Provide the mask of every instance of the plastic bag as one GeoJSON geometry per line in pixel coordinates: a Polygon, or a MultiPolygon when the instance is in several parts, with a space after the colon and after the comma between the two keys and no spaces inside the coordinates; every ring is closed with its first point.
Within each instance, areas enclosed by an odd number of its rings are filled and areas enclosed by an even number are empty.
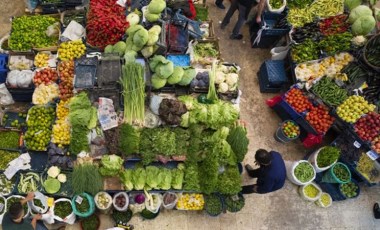
{"type": "Polygon", "coordinates": [[[266,104],[270,107],[272,107],[279,103],[282,99],[281,96],[277,95],[279,96],[276,96],[267,100],[266,99],[266,104]]]}
{"type": "Polygon", "coordinates": [[[34,205],[34,200],[29,201],[28,203],[33,212],[41,213],[46,213],[48,209],[47,198],[46,196],[41,193],[37,191],[33,193],[35,195],[34,199],[40,200],[43,206],[44,207],[39,207],[34,205]]]}
{"type": "Polygon", "coordinates": [[[108,213],[112,206],[112,198],[108,193],[104,192],[99,192],[95,195],[95,199],[94,197],[96,207],[102,212],[104,213],[108,213]],[[103,198],[107,199],[107,203],[104,208],[102,205],[101,207],[100,203],[103,198]],[[101,197],[102,196],[104,197],[101,197]]]}
{"type": "Polygon", "coordinates": [[[9,105],[14,104],[14,101],[11,95],[6,87],[7,86],[3,83],[4,84],[0,84],[0,104],[3,105],[9,105]]]}
{"type": "Polygon", "coordinates": [[[274,13],[282,13],[285,9],[287,2],[286,0],[283,0],[283,3],[281,7],[277,9],[272,8],[272,6],[270,4],[270,0],[266,0],[266,3],[268,11],[274,13]]]}
{"type": "Polygon", "coordinates": [[[150,109],[155,115],[159,115],[159,108],[161,103],[163,99],[163,97],[155,95],[154,94],[151,98],[150,103],[150,109]]]}
{"type": "Polygon", "coordinates": [[[29,70],[22,70],[17,77],[17,87],[22,88],[27,88],[31,85],[33,77],[33,71],[29,70]]]}
{"type": "Polygon", "coordinates": [[[311,134],[309,133],[305,139],[303,140],[303,144],[305,148],[310,148],[316,145],[321,143],[322,141],[322,137],[321,135],[315,136],[317,135],[311,134]]]}
{"type": "Polygon", "coordinates": [[[163,195],[163,199],[162,206],[166,209],[173,209],[175,207],[178,200],[178,197],[176,193],[171,192],[167,192],[163,195]],[[170,195],[174,195],[175,197],[175,198],[172,202],[165,204],[165,197],[170,195]]]}
{"type": "MultiPolygon", "coordinates": [[[[76,217],[73,211],[72,213],[71,213],[66,217],[62,219],[61,217],[54,215],[54,205],[51,209],[53,213],[54,219],[59,221],[62,222],[69,224],[70,224],[70,225],[75,223],[76,217]]],[[[55,204],[61,202],[69,202],[70,204],[72,203],[71,200],[64,198],[59,198],[61,199],[57,199],[54,203],[55,204]]]]}
{"type": "Polygon", "coordinates": [[[113,198],[113,201],[112,202],[115,209],[122,212],[127,210],[129,205],[129,197],[127,193],[125,192],[120,192],[116,194],[115,194],[113,198]],[[119,207],[116,203],[116,198],[120,196],[124,196],[125,198],[125,205],[123,207],[119,207]]]}
{"type": "Polygon", "coordinates": [[[48,37],[57,36],[59,36],[59,23],[57,22],[49,26],[45,32],[48,37]]]}
{"type": "Polygon", "coordinates": [[[278,46],[280,47],[275,47],[270,51],[272,56],[271,60],[281,60],[285,59],[288,52],[290,48],[288,47],[290,46],[278,46]]]}
{"type": "Polygon", "coordinates": [[[162,195],[158,193],[148,193],[150,194],[146,194],[145,205],[146,209],[152,212],[153,213],[157,213],[159,210],[162,203],[162,195]]]}

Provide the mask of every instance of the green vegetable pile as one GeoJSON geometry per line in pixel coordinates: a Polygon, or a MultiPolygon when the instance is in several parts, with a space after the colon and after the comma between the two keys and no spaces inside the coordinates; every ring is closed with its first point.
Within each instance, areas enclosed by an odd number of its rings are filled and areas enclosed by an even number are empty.
{"type": "Polygon", "coordinates": [[[54,214],[62,219],[66,218],[66,217],[72,213],[72,207],[70,202],[68,201],[61,201],[56,203],[55,202],[54,209],[54,214]]]}
{"type": "Polygon", "coordinates": [[[335,166],[334,164],[333,172],[334,174],[340,181],[345,182],[349,181],[351,179],[349,170],[344,166],[346,165],[340,164],[336,164],[335,166]]]}
{"type": "Polygon", "coordinates": [[[58,41],[58,36],[48,37],[46,33],[47,28],[57,22],[59,20],[52,17],[44,15],[37,15],[33,16],[23,16],[16,18],[12,21],[12,30],[11,35],[9,39],[9,47],[11,50],[24,51],[29,50],[33,48],[39,48],[52,46],[56,46],[58,41]]]}
{"type": "Polygon", "coordinates": [[[368,62],[374,66],[379,68],[380,66],[380,44],[380,36],[377,35],[377,36],[370,40],[367,44],[365,48],[365,57],[368,61],[368,62]]]}
{"type": "Polygon", "coordinates": [[[343,32],[345,33],[335,34],[331,35],[324,38],[318,44],[321,50],[327,53],[327,55],[331,56],[343,51],[349,51],[351,48],[351,41],[353,37],[352,33],[350,32],[343,32]]]}
{"type": "Polygon", "coordinates": [[[19,145],[20,133],[15,131],[0,131],[0,148],[14,149],[18,149],[19,147],[19,145]]]}
{"type": "Polygon", "coordinates": [[[293,8],[304,8],[310,5],[313,1],[314,0],[290,0],[288,1],[287,2],[287,6],[292,9],[293,8]]]}
{"type": "Polygon", "coordinates": [[[74,194],[80,194],[86,192],[94,196],[95,194],[103,189],[103,180],[101,175],[100,174],[97,166],[90,163],[83,163],[85,164],[80,164],[75,166],[73,170],[71,182],[74,194]]]}
{"type": "Polygon", "coordinates": [[[51,127],[55,119],[55,111],[53,107],[33,106],[28,112],[28,119],[27,123],[28,129],[25,134],[26,147],[30,150],[45,151],[47,146],[51,139],[51,135],[52,131],[51,127]]]}
{"type": "Polygon", "coordinates": [[[193,46],[194,52],[194,61],[199,63],[202,64],[208,64],[210,63],[210,59],[214,59],[218,58],[220,54],[217,47],[216,43],[212,42],[200,42],[193,46]]]}
{"type": "Polygon", "coordinates": [[[234,196],[229,196],[225,197],[225,203],[227,211],[232,212],[237,212],[241,210],[244,206],[245,204],[245,200],[243,196],[241,195],[232,195],[234,196]]]}
{"type": "Polygon", "coordinates": [[[205,208],[206,212],[213,216],[216,216],[222,213],[223,211],[223,206],[221,198],[217,195],[216,194],[212,194],[205,197],[205,208]]]}
{"type": "Polygon", "coordinates": [[[269,2],[270,6],[274,9],[278,9],[283,5],[283,1],[281,0],[269,0],[269,2]]]}
{"type": "Polygon", "coordinates": [[[303,189],[303,192],[306,197],[311,198],[316,198],[321,191],[312,184],[308,184],[310,185],[306,185],[303,189]]]}
{"type": "Polygon", "coordinates": [[[339,87],[332,79],[327,77],[323,77],[323,78],[313,85],[312,89],[315,94],[319,97],[326,103],[329,105],[333,106],[337,106],[341,104],[348,98],[348,94],[346,90],[339,87]]]}
{"type": "Polygon", "coordinates": [[[185,95],[177,98],[187,106],[188,112],[182,115],[181,127],[188,127],[192,124],[203,124],[210,128],[215,129],[220,128],[224,126],[232,126],[239,116],[239,111],[230,103],[218,100],[213,104],[204,104],[197,102],[197,100],[191,96],[185,95]]]}
{"type": "Polygon", "coordinates": [[[40,175],[36,174],[38,173],[30,172],[26,172],[28,173],[20,173],[20,179],[18,185],[18,192],[24,194],[30,192],[34,192],[39,190],[41,181],[40,175]]]}
{"type": "Polygon", "coordinates": [[[129,155],[136,154],[139,152],[140,136],[140,132],[141,130],[132,126],[128,124],[122,124],[120,127],[120,135],[119,148],[122,153],[128,156],[129,155]]]}
{"type": "Polygon", "coordinates": [[[249,140],[247,136],[247,132],[246,128],[240,125],[236,125],[235,127],[231,128],[231,129],[227,138],[227,141],[230,145],[233,151],[236,155],[238,163],[239,162],[243,162],[244,158],[248,151],[249,140]]]}
{"type": "Polygon", "coordinates": [[[348,182],[350,183],[342,184],[340,186],[340,190],[345,197],[350,198],[356,197],[358,195],[358,191],[359,187],[354,183],[352,182],[348,182]]]}
{"type": "Polygon", "coordinates": [[[116,155],[103,155],[101,159],[101,166],[99,169],[100,174],[103,176],[117,176],[121,170],[124,162],[124,160],[120,157],[116,155]]]}
{"type": "Polygon", "coordinates": [[[299,181],[303,183],[304,183],[308,182],[312,180],[315,174],[314,168],[312,166],[309,162],[301,162],[296,166],[294,170],[294,174],[299,181]]]}
{"type": "Polygon", "coordinates": [[[93,230],[98,229],[100,222],[99,218],[95,215],[91,215],[90,217],[84,218],[81,222],[81,226],[83,230],[93,230]]]}
{"type": "Polygon", "coordinates": [[[77,209],[79,213],[85,213],[89,210],[90,206],[89,202],[87,198],[88,197],[82,196],[83,199],[81,203],[80,204],[75,201],[74,201],[75,206],[77,209]]]}
{"type": "Polygon", "coordinates": [[[1,158],[0,165],[0,170],[5,170],[8,166],[9,163],[16,158],[20,156],[19,152],[8,151],[4,150],[0,150],[0,160],[1,158]]]}
{"type": "Polygon", "coordinates": [[[318,167],[323,168],[331,165],[339,159],[340,155],[340,151],[338,148],[330,146],[326,146],[322,148],[318,154],[317,159],[317,163],[318,167]]]}
{"type": "Polygon", "coordinates": [[[10,180],[8,180],[4,174],[0,174],[0,195],[9,195],[13,190],[16,182],[14,177],[10,180]]]}
{"type": "Polygon", "coordinates": [[[319,58],[319,48],[317,43],[310,39],[304,39],[306,40],[302,43],[294,45],[291,50],[292,59],[297,63],[302,63],[308,61],[315,60],[319,58]]]}
{"type": "Polygon", "coordinates": [[[90,129],[95,128],[97,124],[97,109],[91,106],[91,103],[86,93],[82,92],[70,99],[69,106],[69,119],[71,124],[70,153],[77,154],[83,151],[89,151],[89,144],[87,135],[88,135],[90,129]]]}
{"type": "MultiPolygon", "coordinates": [[[[39,207],[44,210],[45,208],[46,207],[42,204],[41,200],[37,199],[33,199],[33,203],[35,207],[39,207]]],[[[32,208],[31,211],[33,212],[32,208]]]]}
{"type": "Polygon", "coordinates": [[[208,19],[208,7],[203,6],[200,4],[194,4],[195,9],[196,13],[196,18],[194,19],[201,21],[207,21],[208,19]]]}
{"type": "Polygon", "coordinates": [[[131,210],[129,209],[128,208],[127,212],[122,212],[115,210],[113,210],[112,215],[113,220],[115,221],[116,225],[120,225],[125,226],[131,219],[133,214],[131,210]]]}
{"type": "Polygon", "coordinates": [[[365,36],[371,32],[375,27],[376,25],[376,21],[374,17],[373,16],[372,9],[369,7],[365,5],[359,5],[351,10],[349,17],[349,21],[352,25],[352,33],[355,35],[361,35],[365,36]]]}
{"type": "Polygon", "coordinates": [[[379,172],[375,166],[374,161],[369,158],[367,154],[363,153],[361,155],[357,164],[357,168],[356,169],[365,177],[371,181],[375,180],[375,178],[379,176],[380,173],[379,172]]]}

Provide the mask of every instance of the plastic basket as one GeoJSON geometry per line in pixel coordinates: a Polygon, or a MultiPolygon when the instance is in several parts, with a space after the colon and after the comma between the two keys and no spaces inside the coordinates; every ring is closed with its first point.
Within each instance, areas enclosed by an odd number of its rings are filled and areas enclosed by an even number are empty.
{"type": "Polygon", "coordinates": [[[205,197],[205,212],[209,215],[215,217],[219,216],[223,212],[225,208],[224,207],[224,202],[222,198],[219,194],[211,194],[205,197]],[[216,213],[210,213],[207,203],[207,199],[213,197],[213,196],[217,198],[219,200],[221,207],[220,212],[216,213]]]}
{"type": "Polygon", "coordinates": [[[173,62],[174,66],[178,66],[185,67],[192,65],[190,63],[190,58],[189,54],[169,54],[171,55],[167,55],[167,60],[169,60],[173,62]]]}
{"type": "Polygon", "coordinates": [[[287,76],[285,70],[285,62],[281,60],[267,60],[261,65],[260,70],[260,75],[261,75],[267,79],[268,79],[268,83],[270,87],[280,87],[288,82],[287,76]]]}
{"type": "Polygon", "coordinates": [[[113,55],[104,55],[101,60],[98,66],[97,75],[97,81],[98,85],[100,88],[109,87],[114,87],[117,83],[122,75],[121,70],[121,63],[120,58],[117,54],[117,56],[113,55]]]}
{"type": "Polygon", "coordinates": [[[262,26],[266,25],[267,29],[264,29],[261,34],[262,38],[265,38],[267,36],[281,36],[285,35],[290,31],[291,27],[289,26],[286,28],[275,28],[276,25],[279,20],[281,20],[286,17],[286,14],[284,14],[272,13],[267,11],[262,14],[261,25],[262,26]]]}
{"type": "Polygon", "coordinates": [[[230,212],[237,212],[241,210],[244,206],[245,204],[245,200],[244,196],[241,193],[237,194],[238,195],[228,197],[224,197],[224,201],[225,209],[230,212]],[[238,201],[242,202],[243,205],[241,207],[234,203],[228,204],[230,203],[226,201],[226,199],[230,199],[234,202],[238,201]]]}
{"type": "Polygon", "coordinates": [[[75,72],[74,87],[77,88],[93,88],[95,85],[95,81],[97,70],[98,65],[98,61],[97,57],[88,58],[84,57],[81,58],[76,60],[75,61],[75,72]]]}
{"type": "Polygon", "coordinates": [[[374,65],[369,62],[366,56],[367,51],[367,47],[369,43],[373,42],[375,39],[379,39],[380,35],[380,34],[376,34],[378,35],[373,36],[366,44],[364,48],[364,52],[363,56],[364,62],[374,70],[378,72],[380,72],[380,66],[376,66],[374,65]]]}
{"type": "Polygon", "coordinates": [[[337,163],[331,167],[328,171],[324,173],[322,180],[322,182],[329,183],[336,183],[343,184],[347,183],[351,181],[351,173],[348,167],[344,164],[340,162],[337,163]],[[336,166],[340,165],[344,167],[347,171],[349,174],[349,180],[345,181],[340,180],[334,173],[335,172],[333,171],[336,166]]]}
{"type": "MultiPolygon", "coordinates": [[[[281,91],[283,89],[280,87],[271,87],[269,84],[268,79],[261,75],[259,71],[257,74],[257,75],[259,83],[260,91],[262,93],[277,93],[281,91]]],[[[206,92],[207,94],[207,89],[206,92]]]]}
{"type": "Polygon", "coordinates": [[[287,137],[282,128],[282,127],[285,123],[290,122],[299,127],[297,123],[291,120],[284,120],[279,126],[275,133],[275,136],[274,136],[276,140],[282,143],[286,143],[297,139],[300,136],[298,135],[295,137],[289,138],[291,137],[287,137]]]}
{"type": "Polygon", "coordinates": [[[167,40],[168,53],[175,53],[184,54],[186,51],[188,47],[189,39],[188,22],[184,20],[170,20],[170,23],[166,26],[167,40]]]}
{"type": "Polygon", "coordinates": [[[72,207],[73,211],[75,214],[76,215],[83,218],[91,216],[95,211],[95,205],[94,200],[92,196],[86,193],[79,194],[83,199],[87,199],[89,203],[89,208],[86,212],[82,213],[79,211],[78,210],[76,206],[77,203],[76,200],[79,195],[76,195],[72,198],[72,207]]]}

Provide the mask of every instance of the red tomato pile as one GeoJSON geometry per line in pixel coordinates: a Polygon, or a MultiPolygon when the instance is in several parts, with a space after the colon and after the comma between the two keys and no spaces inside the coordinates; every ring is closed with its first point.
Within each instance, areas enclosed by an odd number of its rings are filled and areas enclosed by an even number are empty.
{"type": "Polygon", "coordinates": [[[326,133],[327,131],[333,123],[335,119],[335,118],[329,115],[328,111],[324,106],[320,105],[316,106],[318,107],[313,107],[310,112],[307,113],[306,118],[306,119],[313,128],[319,133],[326,133]]]}
{"type": "Polygon", "coordinates": [[[289,90],[285,97],[285,100],[299,113],[304,112],[304,111],[312,108],[313,106],[312,104],[307,97],[303,94],[301,90],[296,88],[291,88],[293,89],[289,90]]]}
{"type": "Polygon", "coordinates": [[[299,126],[292,121],[287,121],[282,124],[282,130],[287,137],[290,138],[294,138],[299,136],[300,134],[300,130],[299,126]]]}
{"type": "Polygon", "coordinates": [[[378,114],[374,112],[370,112],[365,116],[361,117],[354,125],[355,131],[362,140],[366,141],[370,141],[374,140],[374,138],[378,136],[380,132],[380,114],[378,114]]]}
{"type": "Polygon", "coordinates": [[[56,70],[51,68],[45,68],[36,72],[33,78],[33,84],[34,82],[35,86],[38,86],[43,83],[46,85],[48,85],[58,80],[58,74],[56,70]]]}
{"type": "Polygon", "coordinates": [[[372,147],[376,152],[380,154],[380,136],[379,136],[375,138],[374,139],[372,142],[372,147]]]}
{"type": "Polygon", "coordinates": [[[73,88],[74,68],[74,61],[67,61],[65,62],[61,62],[58,67],[60,79],[59,87],[60,95],[60,99],[65,100],[71,98],[73,95],[73,88]]]}

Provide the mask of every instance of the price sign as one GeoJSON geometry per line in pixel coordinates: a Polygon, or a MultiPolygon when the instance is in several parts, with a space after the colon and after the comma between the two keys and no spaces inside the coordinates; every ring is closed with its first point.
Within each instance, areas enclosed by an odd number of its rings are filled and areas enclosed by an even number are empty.
{"type": "Polygon", "coordinates": [[[361,146],[362,145],[358,142],[356,141],[355,140],[354,145],[356,148],[360,148],[361,146]]]}
{"type": "Polygon", "coordinates": [[[373,160],[377,160],[375,159],[379,158],[379,155],[375,152],[372,150],[371,150],[366,153],[368,157],[372,159],[373,160]]]}
{"type": "Polygon", "coordinates": [[[80,196],[77,196],[75,200],[76,203],[81,204],[83,200],[84,199],[80,196]]]}

